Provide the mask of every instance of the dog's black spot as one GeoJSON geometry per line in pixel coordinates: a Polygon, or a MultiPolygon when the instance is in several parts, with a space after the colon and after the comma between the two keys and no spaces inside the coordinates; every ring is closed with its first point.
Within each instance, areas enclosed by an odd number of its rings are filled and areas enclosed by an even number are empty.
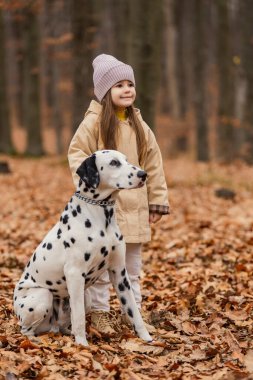
{"type": "Polygon", "coordinates": [[[128,308],[127,313],[132,319],[133,317],[133,312],[131,308],[128,308]]]}
{"type": "Polygon", "coordinates": [[[36,268],[36,272],[38,275],[39,272],[36,268]]]}
{"type": "Polygon", "coordinates": [[[88,192],[89,189],[86,187],[84,187],[83,191],[86,192],[88,192]]]}
{"type": "Polygon", "coordinates": [[[97,199],[98,198],[100,194],[94,194],[93,197],[93,199],[97,199]]]}
{"type": "Polygon", "coordinates": [[[64,275],[62,278],[63,281],[66,281],[66,277],[64,275]]]}
{"type": "Polygon", "coordinates": [[[62,231],[60,228],[59,228],[57,232],[57,235],[61,235],[62,231]]]}
{"type": "Polygon", "coordinates": [[[69,216],[66,214],[65,214],[62,219],[63,223],[63,224],[67,224],[68,222],[69,216]]]}
{"type": "Polygon", "coordinates": [[[49,289],[50,292],[55,293],[59,291],[56,289],[49,289]]]}
{"type": "Polygon", "coordinates": [[[113,208],[112,208],[108,210],[107,208],[104,208],[105,220],[105,227],[107,228],[110,223],[111,223],[111,219],[113,215],[114,211],[113,208]]]}
{"type": "Polygon", "coordinates": [[[24,306],[24,304],[23,304],[19,307],[23,308],[24,306]]]}
{"type": "Polygon", "coordinates": [[[61,280],[57,280],[56,283],[56,284],[60,285],[62,283],[61,280]]]}
{"type": "Polygon", "coordinates": [[[93,238],[92,237],[88,237],[88,241],[92,242],[93,240],[93,238]]]}
{"type": "Polygon", "coordinates": [[[77,212],[78,211],[74,210],[72,212],[73,217],[76,217],[77,216],[77,212]]]}
{"type": "Polygon", "coordinates": [[[48,244],[44,243],[42,247],[42,248],[46,248],[46,245],[48,244]]]}
{"type": "Polygon", "coordinates": [[[85,226],[86,228],[90,228],[92,224],[91,223],[89,219],[88,218],[85,222],[85,226]]]}
{"type": "Polygon", "coordinates": [[[77,205],[77,212],[80,213],[81,213],[81,209],[80,205],[77,205]]]}
{"type": "Polygon", "coordinates": [[[46,257],[44,256],[43,255],[43,260],[46,261],[46,257]]]}
{"type": "Polygon", "coordinates": [[[17,296],[15,296],[14,301],[16,301],[17,300],[17,296]]]}
{"type": "Polygon", "coordinates": [[[103,166],[99,169],[102,171],[103,171],[103,166]]]}
{"type": "Polygon", "coordinates": [[[31,276],[31,280],[35,283],[36,283],[36,281],[33,276],[31,276]]]}
{"type": "Polygon", "coordinates": [[[64,241],[63,243],[65,248],[69,248],[70,246],[70,244],[68,242],[64,241]]]}
{"type": "Polygon", "coordinates": [[[106,247],[104,245],[101,249],[101,253],[104,254],[106,250],[106,247]]]}
{"type": "Polygon", "coordinates": [[[82,277],[84,277],[85,279],[86,275],[85,273],[84,273],[82,273],[82,277]]]}
{"type": "Polygon", "coordinates": [[[85,279],[85,284],[89,282],[90,280],[89,276],[88,278],[87,276],[85,279]]]}
{"type": "Polygon", "coordinates": [[[132,184],[132,182],[129,182],[130,187],[132,184]]]}
{"type": "Polygon", "coordinates": [[[115,232],[116,237],[118,238],[119,236],[117,232],[115,232]]]}
{"type": "Polygon", "coordinates": [[[70,239],[73,245],[75,243],[75,239],[73,237],[70,239]]]}
{"type": "Polygon", "coordinates": [[[47,249],[50,250],[52,249],[52,244],[50,243],[47,244],[47,249]]]}
{"type": "Polygon", "coordinates": [[[71,197],[70,202],[71,204],[73,201],[73,197],[71,197]]]}
{"type": "Polygon", "coordinates": [[[90,275],[94,272],[95,268],[93,268],[86,274],[89,275],[90,275]]]}
{"type": "Polygon", "coordinates": [[[29,312],[31,312],[35,310],[33,308],[29,308],[29,312]]]}
{"type": "Polygon", "coordinates": [[[120,184],[117,183],[116,185],[119,189],[120,188],[120,184]]]}
{"type": "Polygon", "coordinates": [[[66,205],[65,210],[66,212],[68,209],[68,205],[66,205]]]}
{"type": "Polygon", "coordinates": [[[26,281],[29,277],[31,275],[27,272],[25,275],[24,279],[25,278],[26,281]]]}
{"type": "Polygon", "coordinates": [[[27,264],[27,269],[30,265],[30,259],[29,262],[27,264]]]}
{"type": "Polygon", "coordinates": [[[126,305],[127,302],[125,298],[123,297],[121,297],[120,300],[123,305],[126,305]]]}
{"type": "Polygon", "coordinates": [[[125,268],[121,271],[121,275],[124,276],[125,276],[126,270],[125,268]]]}
{"type": "Polygon", "coordinates": [[[119,283],[118,288],[120,291],[124,291],[125,289],[125,287],[123,283],[119,283]]]}
{"type": "Polygon", "coordinates": [[[53,285],[53,282],[48,280],[47,279],[46,284],[50,286],[53,285]]]}
{"type": "Polygon", "coordinates": [[[93,194],[95,193],[95,190],[93,189],[89,191],[93,194]]]}
{"type": "Polygon", "coordinates": [[[105,260],[104,260],[99,264],[98,269],[99,270],[103,268],[105,264],[105,260]]]}
{"type": "Polygon", "coordinates": [[[115,250],[115,246],[112,246],[112,250],[115,250]]]}
{"type": "Polygon", "coordinates": [[[119,241],[123,240],[123,236],[122,234],[119,238],[119,241]]]}
{"type": "Polygon", "coordinates": [[[36,260],[36,251],[33,256],[33,262],[37,261],[36,260]]]}
{"type": "Polygon", "coordinates": [[[87,261],[90,259],[91,254],[89,253],[85,253],[84,256],[84,260],[87,261]]]}
{"type": "Polygon", "coordinates": [[[132,167],[133,170],[137,170],[137,168],[133,166],[132,167]]]}
{"type": "Polygon", "coordinates": [[[100,232],[100,236],[103,237],[105,236],[104,231],[101,230],[100,232]]]}
{"type": "Polygon", "coordinates": [[[23,289],[23,287],[19,287],[18,290],[19,291],[23,289]]]}
{"type": "Polygon", "coordinates": [[[130,285],[127,279],[126,280],[126,276],[123,280],[123,282],[126,287],[126,288],[130,289],[130,285]]]}
{"type": "Polygon", "coordinates": [[[72,229],[71,228],[69,224],[68,226],[68,230],[72,229]]]}

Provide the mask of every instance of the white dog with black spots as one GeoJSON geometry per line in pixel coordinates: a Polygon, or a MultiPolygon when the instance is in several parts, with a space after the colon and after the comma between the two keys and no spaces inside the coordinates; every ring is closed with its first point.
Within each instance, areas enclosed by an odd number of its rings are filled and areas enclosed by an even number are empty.
{"type": "Polygon", "coordinates": [[[105,150],[96,152],[86,159],[77,170],[80,179],[78,188],[66,206],[58,222],[48,233],[33,254],[15,288],[14,295],[14,310],[18,318],[22,333],[27,336],[32,336],[51,331],[66,334],[70,333],[69,326],[77,344],[88,345],[85,329],[85,289],[96,282],[97,278],[108,269],[111,280],[122,306],[123,310],[127,315],[136,333],[145,341],[152,341],[143,321],[135,301],[125,264],[125,242],[116,222],[114,205],[117,192],[121,189],[133,189],[143,186],[147,176],[146,172],[139,168],[128,163],[125,156],[118,151],[110,150],[105,150]]]}

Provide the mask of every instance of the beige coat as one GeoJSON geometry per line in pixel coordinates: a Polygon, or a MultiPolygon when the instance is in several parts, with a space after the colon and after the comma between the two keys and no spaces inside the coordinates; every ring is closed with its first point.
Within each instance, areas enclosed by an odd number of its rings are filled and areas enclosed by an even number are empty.
{"type": "MultiPolygon", "coordinates": [[[[116,204],[116,216],[122,233],[127,243],[143,243],[149,241],[151,236],[149,222],[149,205],[169,206],[167,188],[163,170],[161,154],[153,133],[143,120],[139,110],[136,110],[138,116],[141,121],[146,137],[148,149],[144,167],[148,175],[146,186],[138,189],[126,190],[120,190],[116,204]]],[[[100,104],[93,100],[90,105],[85,115],[84,119],[77,130],[70,144],[68,155],[69,163],[75,185],[77,185],[79,179],[76,173],[77,168],[85,158],[97,150],[104,149],[99,127],[99,118],[102,108],[100,104]]],[[[127,121],[119,121],[120,130],[119,141],[117,149],[127,156],[129,162],[135,165],[139,166],[135,133],[127,121]]]]}

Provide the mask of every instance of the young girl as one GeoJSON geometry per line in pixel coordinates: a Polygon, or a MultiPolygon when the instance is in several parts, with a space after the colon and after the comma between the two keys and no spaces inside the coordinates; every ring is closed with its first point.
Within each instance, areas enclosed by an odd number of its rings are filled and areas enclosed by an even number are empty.
{"type": "MultiPolygon", "coordinates": [[[[163,170],[161,154],[154,135],[142,118],[139,110],[133,107],[136,96],[134,75],[132,67],[109,55],[101,54],[94,59],[93,63],[94,73],[93,77],[94,85],[94,92],[99,102],[92,100],[83,120],[76,132],[70,144],[68,155],[69,162],[74,182],[77,186],[79,179],[75,171],[85,158],[97,150],[104,149],[115,149],[126,155],[129,162],[142,168],[148,173],[146,187],[130,190],[120,190],[116,204],[116,217],[126,243],[126,265],[138,307],[141,308],[140,274],[141,270],[141,245],[151,239],[150,223],[156,223],[163,214],[169,214],[169,209],[167,188],[163,170]]],[[[110,287],[108,272],[105,272],[100,278],[89,290],[92,302],[91,321],[93,325],[100,333],[114,334],[118,326],[116,318],[110,312],[109,299],[110,295],[109,291],[110,287]]],[[[154,327],[146,323],[148,330],[152,332],[154,327]]],[[[127,318],[123,314],[122,321],[127,323],[127,318]]]]}

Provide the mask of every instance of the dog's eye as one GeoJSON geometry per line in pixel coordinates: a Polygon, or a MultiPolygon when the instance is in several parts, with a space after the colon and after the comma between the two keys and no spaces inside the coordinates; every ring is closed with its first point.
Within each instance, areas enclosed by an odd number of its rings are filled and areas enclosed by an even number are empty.
{"type": "Polygon", "coordinates": [[[111,166],[116,166],[117,167],[121,166],[120,162],[117,160],[112,160],[110,163],[111,166]]]}

